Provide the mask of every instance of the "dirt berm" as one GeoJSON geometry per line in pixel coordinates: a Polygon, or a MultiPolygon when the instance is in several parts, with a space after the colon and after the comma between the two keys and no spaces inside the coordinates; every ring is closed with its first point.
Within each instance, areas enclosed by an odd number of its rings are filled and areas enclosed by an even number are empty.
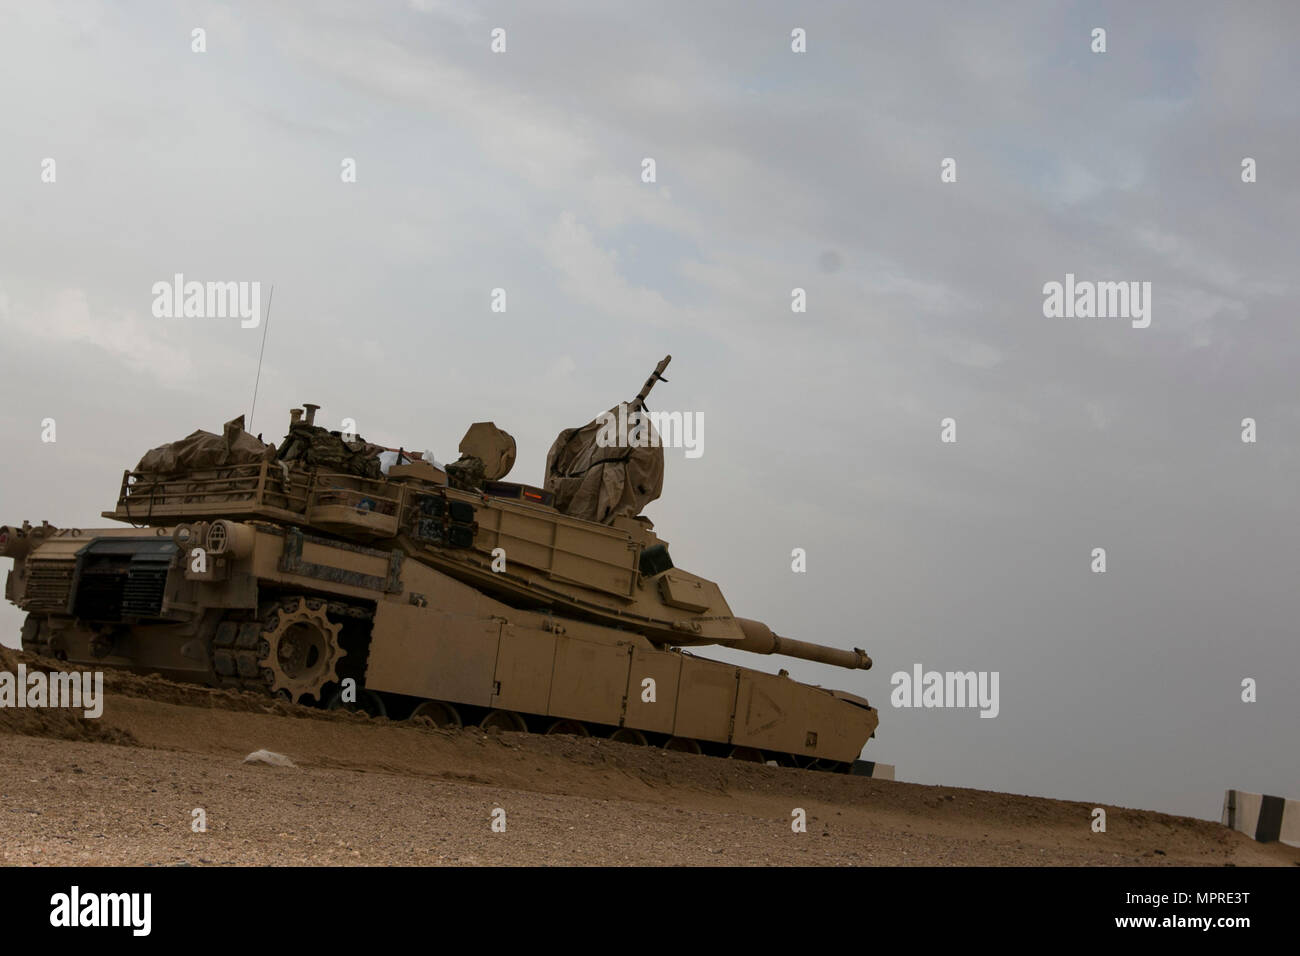
{"type": "MultiPolygon", "coordinates": [[[[597,739],[447,731],[289,705],[262,697],[177,684],[157,678],[107,672],[103,716],[92,720],[70,711],[0,709],[0,864],[526,864],[706,864],[1291,865],[1300,862],[1300,850],[1255,842],[1212,822],[1107,806],[1107,833],[1091,832],[1093,804],[790,770],[659,751],[597,739]],[[296,767],[243,764],[245,755],[261,749],[287,755],[296,767]],[[791,831],[796,808],[806,814],[807,832],[791,831]]],[[[0,670],[61,665],[0,648],[0,670]]]]}

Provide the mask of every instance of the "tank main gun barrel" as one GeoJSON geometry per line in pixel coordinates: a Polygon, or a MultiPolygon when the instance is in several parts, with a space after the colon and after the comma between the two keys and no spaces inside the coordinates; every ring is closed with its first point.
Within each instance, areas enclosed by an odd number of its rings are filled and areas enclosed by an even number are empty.
{"type": "Polygon", "coordinates": [[[872,665],[871,659],[862,649],[844,650],[779,636],[762,623],[751,619],[737,618],[745,636],[742,641],[729,645],[734,648],[760,654],[777,654],[852,669],[869,669],[872,665]]]}

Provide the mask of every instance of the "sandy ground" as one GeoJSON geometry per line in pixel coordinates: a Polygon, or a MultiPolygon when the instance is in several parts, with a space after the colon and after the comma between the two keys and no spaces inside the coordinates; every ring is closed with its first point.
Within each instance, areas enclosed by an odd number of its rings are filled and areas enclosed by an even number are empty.
{"type": "MultiPolygon", "coordinates": [[[[1091,832],[1093,804],[799,771],[672,753],[593,739],[448,731],[345,714],[327,714],[255,697],[115,673],[109,677],[103,718],[91,721],[66,711],[0,710],[0,863],[15,865],[151,864],[612,865],[1266,865],[1300,865],[1300,849],[1262,844],[1210,822],[1107,806],[1107,833],[1091,832]],[[244,764],[243,757],[261,748],[288,755],[295,767],[244,764]],[[794,809],[806,812],[807,831],[791,831],[794,809]],[[207,832],[192,829],[195,808],[205,811],[207,832]],[[504,810],[505,832],[492,831],[493,814],[504,810]]],[[[0,652],[0,670],[11,670],[20,656],[0,652]]]]}

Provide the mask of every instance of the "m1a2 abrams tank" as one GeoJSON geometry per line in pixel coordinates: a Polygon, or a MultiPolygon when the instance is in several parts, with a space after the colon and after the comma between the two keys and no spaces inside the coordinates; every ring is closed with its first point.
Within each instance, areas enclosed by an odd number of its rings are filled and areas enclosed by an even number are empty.
{"type": "Polygon", "coordinates": [[[236,419],[219,435],[203,432],[153,450],[122,481],[116,507],[103,515],[126,526],[92,530],[25,524],[0,527],[0,555],[14,559],[5,597],[28,613],[21,637],[26,650],[91,667],[119,667],[212,685],[260,691],[320,706],[353,705],[395,719],[423,716],[444,727],[473,723],[498,730],[607,735],[625,742],[824,770],[849,771],[878,724],[877,711],[863,698],[699,656],[687,649],[715,644],[763,655],[778,654],[854,669],[871,667],[867,654],[780,637],[761,623],[734,615],[716,584],[676,567],[666,544],[639,511],[662,490],[663,449],[644,399],[668,363],[666,358],[633,401],[559,437],[549,453],[544,487],[503,481],[514,459],[514,440],[490,422],[473,425],[461,444],[462,458],[444,468],[418,455],[384,449],[314,424],[315,405],[292,411],[288,437],[277,447],[263,444],[236,419]],[[610,415],[646,422],[639,442],[601,440],[610,415]]]}

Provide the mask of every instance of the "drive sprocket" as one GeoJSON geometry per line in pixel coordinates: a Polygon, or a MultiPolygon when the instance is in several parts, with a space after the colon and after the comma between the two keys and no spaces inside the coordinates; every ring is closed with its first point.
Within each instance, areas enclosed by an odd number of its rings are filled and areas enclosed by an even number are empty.
{"type": "Polygon", "coordinates": [[[320,599],[297,597],[283,600],[264,616],[258,647],[260,655],[258,662],[270,692],[286,694],[295,703],[309,696],[319,701],[326,685],[340,681],[336,665],[346,654],[339,641],[341,625],[328,620],[326,602],[320,599]]]}

